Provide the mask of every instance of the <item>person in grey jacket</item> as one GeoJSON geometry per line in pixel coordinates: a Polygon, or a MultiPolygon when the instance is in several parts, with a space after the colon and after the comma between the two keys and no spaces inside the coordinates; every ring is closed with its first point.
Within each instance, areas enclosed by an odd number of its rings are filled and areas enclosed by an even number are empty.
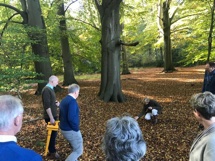
{"type": "Polygon", "coordinates": [[[189,157],[189,161],[211,161],[215,160],[215,95],[214,95],[210,92],[206,92],[202,93],[199,93],[192,96],[190,100],[191,106],[193,107],[193,111],[194,115],[198,122],[204,126],[204,130],[195,138],[191,147],[189,157]]]}

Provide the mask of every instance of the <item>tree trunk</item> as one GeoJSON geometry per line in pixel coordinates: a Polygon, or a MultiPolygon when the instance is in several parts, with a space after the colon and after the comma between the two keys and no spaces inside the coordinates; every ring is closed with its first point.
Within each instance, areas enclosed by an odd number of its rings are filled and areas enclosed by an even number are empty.
{"type": "Polygon", "coordinates": [[[112,101],[117,102],[124,102],[125,98],[123,94],[121,89],[120,74],[120,37],[121,29],[119,21],[119,10],[120,4],[122,0],[104,0],[102,1],[102,5],[100,5],[98,0],[95,0],[98,10],[100,14],[102,30],[102,35],[101,42],[102,48],[101,55],[102,53],[101,67],[101,81],[99,95],[100,99],[104,100],[106,102],[112,101]]]}
{"type": "Polygon", "coordinates": [[[170,1],[168,1],[168,0],[163,3],[163,25],[164,41],[164,72],[170,72],[174,71],[174,68],[172,60],[171,41],[171,37],[170,39],[171,32],[170,31],[171,22],[169,16],[169,11],[170,1]]]}
{"type": "Polygon", "coordinates": [[[72,57],[69,45],[69,41],[67,32],[67,28],[65,16],[64,5],[64,0],[62,0],[60,4],[59,2],[58,9],[58,14],[60,17],[59,28],[61,32],[60,37],[61,42],[62,54],[64,69],[64,78],[63,85],[67,86],[73,83],[77,83],[77,82],[74,76],[72,61],[72,57]]]}
{"type": "MultiPolygon", "coordinates": [[[[36,30],[28,32],[28,34],[30,38],[33,42],[31,44],[33,53],[38,56],[45,60],[46,61],[34,61],[36,73],[42,74],[37,77],[37,79],[46,81],[47,83],[48,78],[52,75],[51,63],[50,62],[48,51],[47,37],[45,27],[44,21],[42,16],[41,9],[40,5],[39,0],[27,0],[27,7],[28,7],[26,12],[28,13],[28,25],[32,27],[36,28],[36,30]]],[[[36,93],[36,94],[40,94],[42,90],[46,83],[38,83],[38,87],[36,93]]],[[[26,6],[22,7],[25,8],[26,6]]]]}
{"type": "Polygon", "coordinates": [[[128,67],[127,56],[127,54],[126,49],[124,45],[122,45],[122,62],[123,66],[122,73],[123,75],[130,74],[131,74],[128,67]]]}
{"type": "Polygon", "coordinates": [[[213,2],[213,6],[211,8],[211,23],[209,32],[208,41],[208,54],[207,61],[211,60],[210,59],[211,52],[212,46],[212,38],[214,23],[214,16],[215,4],[215,0],[213,2]]]}

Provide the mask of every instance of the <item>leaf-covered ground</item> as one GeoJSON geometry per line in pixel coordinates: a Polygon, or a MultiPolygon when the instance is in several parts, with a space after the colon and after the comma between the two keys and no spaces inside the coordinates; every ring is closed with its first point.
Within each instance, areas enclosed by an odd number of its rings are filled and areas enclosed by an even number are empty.
{"type": "MultiPolygon", "coordinates": [[[[78,80],[81,87],[80,95],[78,101],[81,111],[81,131],[83,135],[84,143],[84,152],[79,161],[104,161],[105,159],[104,154],[101,149],[101,141],[104,133],[106,121],[111,118],[116,116],[120,116],[124,113],[128,113],[132,116],[136,115],[142,110],[141,99],[146,96],[157,100],[163,106],[163,114],[160,115],[158,124],[154,125],[142,119],[138,121],[143,133],[145,140],[147,143],[147,153],[142,161],[187,161],[188,159],[189,149],[193,140],[199,131],[197,122],[194,118],[189,102],[191,95],[195,93],[201,92],[204,70],[204,66],[197,66],[199,67],[185,68],[177,68],[178,71],[171,73],[162,73],[162,68],[144,68],[131,71],[133,74],[121,76],[122,88],[127,100],[125,103],[106,103],[98,99],[97,95],[99,88],[100,80],[78,80]]],[[[24,147],[30,148],[42,155],[44,154],[45,145],[47,133],[46,129],[46,125],[43,120],[39,119],[35,121],[29,121],[42,117],[43,110],[41,102],[41,96],[35,96],[34,93],[35,89],[33,89],[22,93],[25,110],[23,126],[21,132],[17,135],[19,144],[24,147]]],[[[71,150],[69,145],[59,132],[57,139],[57,150],[64,160],[69,155],[71,150]]],[[[65,86],[63,91],[57,93],[57,97],[60,101],[67,94],[67,90],[65,86]]],[[[47,157],[42,157],[46,160],[52,160],[47,157]]]]}

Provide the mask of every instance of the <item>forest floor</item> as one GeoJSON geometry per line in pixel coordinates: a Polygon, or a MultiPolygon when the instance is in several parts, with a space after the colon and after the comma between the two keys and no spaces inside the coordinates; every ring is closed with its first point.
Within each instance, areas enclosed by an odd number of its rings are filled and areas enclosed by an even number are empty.
{"type": "MultiPolygon", "coordinates": [[[[100,100],[97,96],[100,85],[100,79],[86,80],[78,80],[81,89],[79,98],[77,99],[80,106],[81,116],[81,130],[84,141],[84,152],[79,161],[104,161],[105,157],[101,147],[102,139],[105,129],[106,121],[111,118],[117,116],[121,116],[125,113],[128,113],[133,117],[138,114],[142,109],[141,99],[146,96],[156,100],[163,106],[163,113],[159,117],[158,123],[154,125],[143,119],[138,120],[140,126],[143,132],[144,138],[147,143],[147,152],[142,161],[188,161],[189,151],[192,142],[199,132],[198,128],[198,124],[193,115],[189,102],[191,95],[195,93],[201,92],[202,84],[204,73],[204,66],[196,66],[198,67],[180,68],[176,68],[178,71],[171,73],[162,73],[162,68],[143,68],[132,70],[130,75],[121,75],[122,90],[127,99],[126,103],[106,103],[100,100]]],[[[41,96],[34,95],[35,87],[30,90],[22,92],[22,94],[25,110],[22,130],[17,134],[18,142],[21,146],[35,150],[39,154],[43,155],[45,150],[45,145],[47,134],[46,125],[42,119],[43,108],[41,101],[41,96]]],[[[69,155],[71,150],[69,145],[60,132],[58,134],[56,147],[63,160],[69,155]]],[[[56,93],[58,100],[60,100],[67,95],[67,90],[64,86],[62,91],[56,93]]],[[[47,157],[42,157],[45,161],[52,160],[47,157]]]]}

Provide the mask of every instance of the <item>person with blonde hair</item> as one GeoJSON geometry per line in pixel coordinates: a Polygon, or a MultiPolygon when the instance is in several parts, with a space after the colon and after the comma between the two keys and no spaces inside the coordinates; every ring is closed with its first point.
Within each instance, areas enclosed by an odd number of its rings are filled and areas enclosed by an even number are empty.
{"type": "Polygon", "coordinates": [[[125,116],[121,117],[116,117],[112,118],[107,121],[105,134],[104,134],[102,147],[104,152],[106,156],[106,160],[109,161],[138,161],[142,158],[143,158],[146,153],[146,143],[144,140],[141,129],[140,128],[137,121],[133,118],[129,116],[125,116]]]}
{"type": "Polygon", "coordinates": [[[23,115],[24,110],[22,104],[21,100],[13,96],[9,95],[1,95],[0,98],[0,161],[42,161],[42,157],[38,154],[32,150],[25,148],[20,147],[17,143],[17,139],[15,136],[21,129],[22,125],[23,115]]]}
{"type": "Polygon", "coordinates": [[[202,93],[195,94],[191,97],[190,101],[193,111],[194,116],[198,122],[204,126],[204,130],[195,138],[192,145],[190,149],[189,160],[190,161],[211,161],[215,160],[215,95],[214,95],[210,92],[206,92],[202,93]]]}
{"type": "Polygon", "coordinates": [[[142,102],[143,102],[143,108],[140,114],[138,114],[140,115],[133,117],[137,120],[143,116],[144,115],[145,115],[145,119],[148,120],[152,120],[152,123],[155,124],[157,123],[157,116],[161,113],[162,109],[159,103],[156,101],[152,99],[150,99],[146,97],[145,97],[142,102]]]}

